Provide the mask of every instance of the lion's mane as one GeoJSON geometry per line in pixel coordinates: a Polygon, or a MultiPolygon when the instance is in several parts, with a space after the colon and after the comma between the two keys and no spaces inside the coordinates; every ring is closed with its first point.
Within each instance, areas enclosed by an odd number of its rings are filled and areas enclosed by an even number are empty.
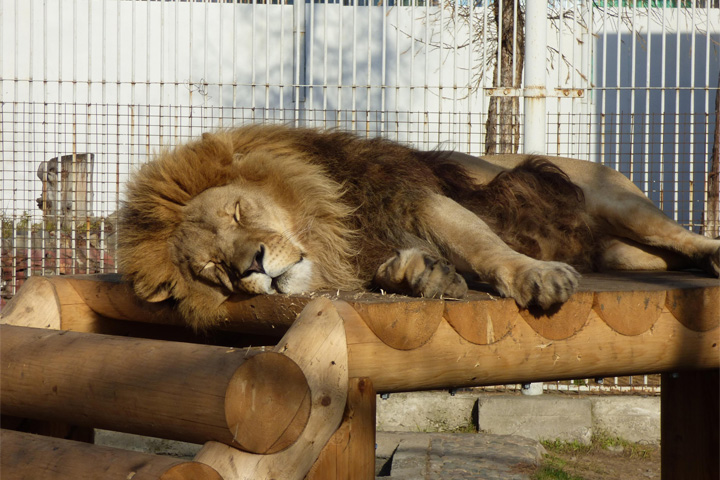
{"type": "Polygon", "coordinates": [[[214,321],[225,313],[220,306],[204,302],[202,292],[195,291],[192,279],[185,278],[173,259],[169,240],[183,220],[183,208],[194,198],[207,189],[239,182],[262,182],[293,215],[296,236],[316,258],[316,267],[325,284],[345,289],[358,289],[364,285],[355,263],[349,260],[357,255],[354,239],[358,236],[347,220],[354,209],[341,199],[344,193],[343,186],[329,179],[322,168],[307,160],[307,152],[300,151],[286,136],[273,135],[273,127],[249,128],[205,134],[198,140],[160,153],[150,162],[142,166],[127,185],[120,218],[119,267],[141,298],[153,300],[159,289],[169,291],[171,296],[178,301],[182,316],[199,321],[200,317],[208,317],[214,321]]]}

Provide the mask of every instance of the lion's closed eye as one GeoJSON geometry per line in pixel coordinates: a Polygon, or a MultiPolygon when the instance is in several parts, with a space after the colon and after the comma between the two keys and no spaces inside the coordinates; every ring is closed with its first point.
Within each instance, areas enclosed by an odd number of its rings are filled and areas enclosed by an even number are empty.
{"type": "Polygon", "coordinates": [[[236,202],[234,211],[234,215],[233,217],[235,221],[237,224],[241,224],[241,218],[242,220],[240,206],[240,202],[236,202]]]}

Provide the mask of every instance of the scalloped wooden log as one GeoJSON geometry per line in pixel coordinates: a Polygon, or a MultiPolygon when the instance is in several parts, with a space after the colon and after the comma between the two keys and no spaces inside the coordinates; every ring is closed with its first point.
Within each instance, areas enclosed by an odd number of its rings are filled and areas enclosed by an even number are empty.
{"type": "Polygon", "coordinates": [[[400,350],[409,350],[417,348],[426,343],[435,332],[442,318],[444,306],[442,302],[415,298],[410,299],[404,298],[400,301],[396,301],[397,297],[389,297],[378,302],[352,302],[356,311],[379,339],[390,347],[400,350]]]}
{"type": "Polygon", "coordinates": [[[557,340],[548,339],[538,334],[520,315],[516,315],[509,334],[491,345],[478,345],[465,340],[446,322],[441,322],[432,338],[419,348],[407,351],[393,349],[379,341],[350,304],[337,301],[336,305],[344,320],[347,329],[351,376],[366,376],[372,379],[378,392],[407,391],[440,388],[517,383],[535,381],[660,372],[682,369],[718,368],[720,364],[720,351],[718,347],[719,326],[706,332],[692,331],[676,320],[668,310],[664,309],[651,329],[633,336],[620,333],[604,322],[591,308],[582,328],[568,338],[557,340]]]}
{"type": "Polygon", "coordinates": [[[447,321],[461,337],[470,342],[480,345],[485,345],[495,343],[509,334],[519,311],[515,301],[511,299],[499,299],[491,301],[468,301],[446,302],[444,316],[447,321]]]}
{"type": "Polygon", "coordinates": [[[568,338],[580,331],[586,324],[593,302],[593,292],[580,292],[573,295],[563,305],[553,306],[548,312],[536,307],[520,310],[521,316],[529,326],[544,338],[552,340],[560,340],[568,338]]]}
{"type": "Polygon", "coordinates": [[[197,462],[189,462],[178,459],[93,445],[85,443],[6,430],[0,430],[0,469],[4,480],[28,479],[39,480],[95,480],[99,479],[120,480],[223,480],[221,476],[210,466],[197,462]]]}
{"type": "Polygon", "coordinates": [[[704,289],[672,289],[667,292],[666,303],[667,307],[678,320],[688,328],[694,331],[709,331],[718,327],[720,320],[720,286],[715,286],[717,287],[704,289]]]}
{"type": "Polygon", "coordinates": [[[282,353],[295,361],[305,374],[311,393],[311,412],[306,426],[295,443],[283,451],[269,455],[259,455],[241,451],[217,442],[208,442],[196,456],[195,460],[212,466],[227,480],[252,480],[263,479],[286,480],[303,479],[328,441],[340,425],[348,396],[348,369],[347,340],[342,320],[332,302],[320,297],[308,304],[292,327],[275,348],[276,352],[282,353]]]}
{"type": "MultiPolygon", "coordinates": [[[[720,280],[684,272],[625,272],[609,274],[594,274],[583,277],[580,290],[567,304],[552,312],[519,310],[511,300],[499,300],[486,294],[470,292],[467,299],[455,301],[362,293],[327,295],[346,304],[354,313],[346,321],[352,376],[370,376],[379,392],[509,383],[592,376],[649,373],[689,368],[716,368],[719,364],[717,340],[720,317],[720,280]]],[[[281,332],[289,326],[300,311],[318,294],[306,296],[275,295],[233,299],[227,304],[234,317],[221,329],[281,332]]],[[[83,293],[75,296],[89,301],[85,309],[103,317],[112,313],[106,305],[120,305],[138,300],[124,299],[118,287],[102,291],[114,297],[102,299],[91,293],[98,288],[87,278],[54,280],[83,293]]],[[[142,316],[140,308],[133,319],[152,323],[160,310],[142,316]]],[[[96,328],[103,322],[82,322],[76,319],[73,324],[96,328]]],[[[17,317],[17,307],[7,321],[17,317]]],[[[62,313],[59,323],[63,327],[66,322],[62,313]]],[[[60,295],[57,300],[62,305],[66,298],[60,295]]],[[[78,304],[74,303],[76,312],[82,312],[78,304]]]]}
{"type": "Polygon", "coordinates": [[[655,324],[661,313],[665,304],[666,292],[662,291],[635,291],[622,294],[615,292],[596,292],[593,306],[594,310],[608,325],[619,333],[630,336],[638,335],[648,330],[655,324]]]}
{"type": "Polygon", "coordinates": [[[307,422],[310,410],[308,384],[300,368],[289,358],[278,353],[72,332],[3,325],[0,329],[1,388],[0,407],[4,414],[46,420],[61,419],[74,425],[88,426],[199,443],[214,440],[259,453],[270,453],[286,448],[295,441],[307,422]]]}

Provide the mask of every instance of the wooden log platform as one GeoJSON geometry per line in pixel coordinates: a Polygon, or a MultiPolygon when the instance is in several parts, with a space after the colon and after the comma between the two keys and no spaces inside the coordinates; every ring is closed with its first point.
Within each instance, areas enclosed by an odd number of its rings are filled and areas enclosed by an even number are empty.
{"type": "MultiPolygon", "coordinates": [[[[328,292],[310,295],[263,295],[229,300],[231,315],[218,329],[282,336],[306,305],[319,297],[330,299],[344,320],[347,333],[350,377],[370,377],[378,393],[578,378],[720,368],[719,328],[720,318],[720,280],[688,272],[630,272],[584,275],[580,290],[566,303],[551,312],[519,309],[514,302],[474,290],[463,300],[426,299],[367,293],[328,292]]],[[[140,302],[117,276],[33,277],[2,314],[2,323],[93,332],[104,331],[103,325],[113,319],[136,322],[141,333],[144,324],[179,325],[180,320],[168,305],[140,302]]]]}

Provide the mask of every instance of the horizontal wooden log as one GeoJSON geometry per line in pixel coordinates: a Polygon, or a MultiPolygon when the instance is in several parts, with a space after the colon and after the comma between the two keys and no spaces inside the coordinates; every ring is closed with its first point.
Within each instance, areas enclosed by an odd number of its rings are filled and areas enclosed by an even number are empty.
{"type": "Polygon", "coordinates": [[[44,480],[172,480],[222,480],[221,476],[211,467],[197,462],[189,462],[178,459],[122,450],[79,442],[5,430],[0,430],[0,470],[3,480],[19,480],[23,479],[44,480]]]}
{"type": "MultiPolygon", "coordinates": [[[[501,339],[489,344],[476,344],[465,339],[444,319],[427,343],[415,349],[405,351],[392,348],[378,339],[351,305],[337,302],[337,307],[346,324],[351,376],[366,376],[372,379],[378,392],[407,391],[440,388],[521,383],[536,381],[638,374],[690,369],[717,368],[720,364],[718,345],[719,327],[703,332],[689,330],[667,310],[663,311],[649,330],[634,336],[622,334],[613,329],[591,309],[578,331],[563,339],[550,339],[541,335],[519,314],[509,320],[508,332],[501,339]]],[[[553,322],[552,316],[546,321],[553,322]]]]}
{"type": "Polygon", "coordinates": [[[45,420],[61,420],[74,425],[88,426],[199,443],[213,440],[258,453],[266,453],[282,450],[294,442],[309,418],[309,388],[304,375],[296,363],[286,356],[271,352],[200,345],[1,325],[0,330],[0,408],[3,414],[45,420]]]}

